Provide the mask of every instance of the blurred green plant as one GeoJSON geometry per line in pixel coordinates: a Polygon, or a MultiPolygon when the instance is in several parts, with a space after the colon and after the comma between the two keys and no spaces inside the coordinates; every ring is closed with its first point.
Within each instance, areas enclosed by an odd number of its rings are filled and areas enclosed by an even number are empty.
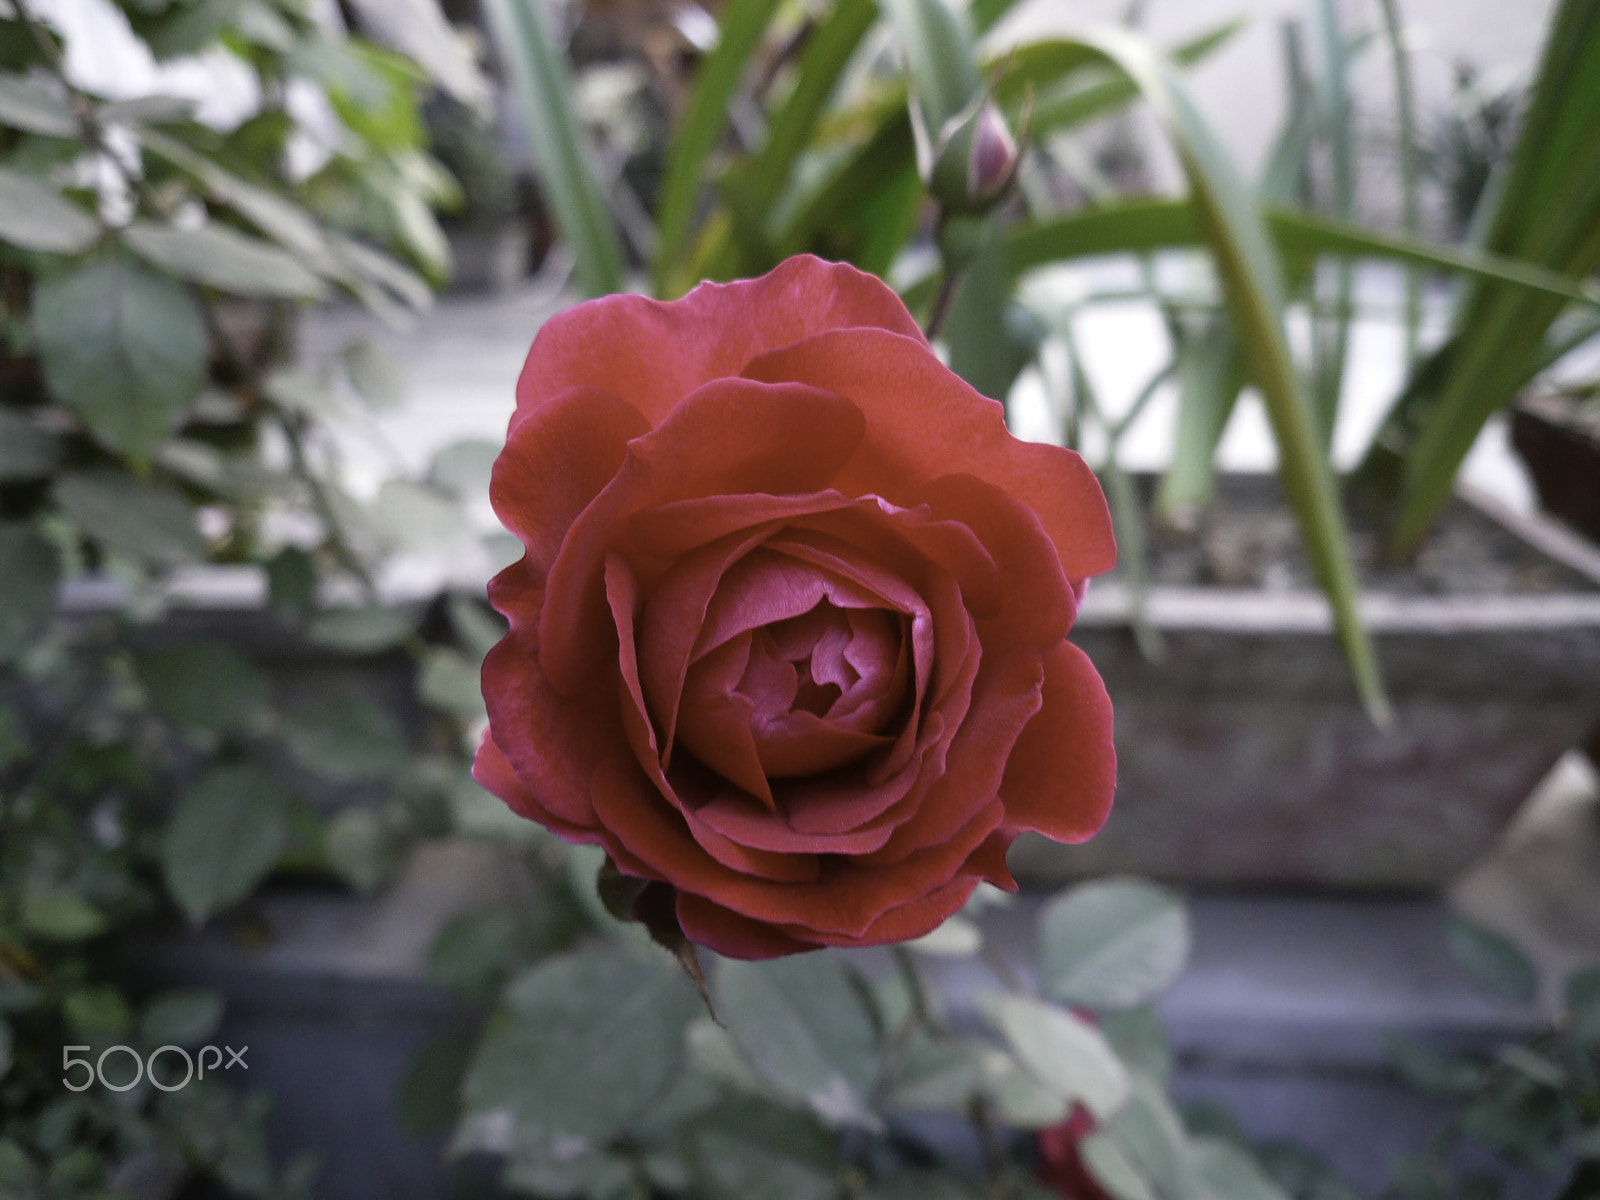
{"type": "MultiPolygon", "coordinates": [[[[1029,270],[1105,254],[1206,250],[1216,273],[1215,297],[1181,309],[1150,287],[1166,316],[1175,362],[1159,371],[1179,384],[1178,444],[1156,502],[1160,519],[1183,522],[1211,499],[1216,450],[1241,389],[1253,384],[1266,403],[1285,489],[1365,707],[1379,721],[1388,718],[1379,668],[1358,614],[1341,488],[1331,456],[1355,304],[1353,265],[1364,259],[1405,266],[1407,344],[1416,355],[1423,272],[1452,272],[1477,296],[1462,313],[1499,305],[1541,332],[1562,311],[1594,314],[1594,296],[1580,285],[1586,268],[1542,247],[1555,235],[1501,233],[1483,245],[1452,248],[1420,242],[1416,122],[1399,14],[1390,4],[1384,26],[1398,93],[1404,233],[1379,235],[1356,224],[1357,131],[1349,80],[1353,61],[1383,40],[1377,31],[1348,34],[1333,0],[1315,0],[1309,40],[1295,23],[1285,31],[1291,110],[1260,184],[1249,186],[1187,94],[1177,71],[1224,46],[1238,23],[1224,24],[1164,53],[1123,29],[984,51],[983,35],[1010,9],[1007,0],[962,7],[945,0],[840,0],[807,15],[799,37],[775,33],[793,14],[770,0],[732,0],[723,13],[720,38],[701,63],[672,136],[656,216],[657,252],[646,268],[655,294],[674,297],[701,280],[757,275],[793,253],[812,252],[901,280],[906,300],[946,337],[952,366],[983,392],[1003,400],[1022,369],[1059,334],[1019,307],[1017,286],[1029,270]],[[1188,196],[1168,201],[1121,197],[1094,173],[1066,135],[1141,98],[1153,110],[1185,174],[1188,196]],[[1036,181],[1014,200],[1003,190],[974,205],[964,194],[980,124],[997,148],[1016,136],[1040,164],[1062,163],[1085,184],[1091,206],[1063,214],[1036,181]],[[1293,311],[1312,318],[1309,362],[1297,362],[1284,330],[1293,311]],[[759,111],[761,122],[730,123],[734,111],[759,111]],[[918,270],[930,246],[942,266],[918,270]],[[1316,45],[1314,70],[1302,46],[1316,45]]],[[[546,187],[575,194],[557,213],[589,294],[620,287],[614,238],[595,230],[598,185],[565,97],[565,70],[536,3],[496,0],[503,51],[512,62],[539,62],[543,93],[524,92],[528,123],[549,147],[539,160],[546,187]]],[[[1585,180],[1600,176],[1581,153],[1541,153],[1595,123],[1583,101],[1534,111],[1519,161],[1544,163],[1537,200],[1577,202],[1585,180]],[[1535,118],[1560,124],[1540,143],[1535,118]]],[[[1448,487],[1478,421],[1449,436],[1441,432],[1403,445],[1412,498],[1395,545],[1408,548],[1448,487]]],[[[1593,0],[1567,0],[1544,71],[1551,96],[1585,79],[1593,0]]],[[[1472,357],[1477,399],[1445,402],[1443,411],[1505,403],[1509,352],[1496,375],[1472,357]]],[[[1414,423],[1423,401],[1406,400],[1378,444],[1414,423]]],[[[1414,378],[1431,380],[1442,368],[1430,358],[1414,378]]],[[[1588,228],[1575,210],[1569,243],[1588,228]]],[[[1138,542],[1125,514],[1118,535],[1138,542]]],[[[1503,202],[1533,213],[1528,198],[1503,202]]]]}
{"type": "MultiPolygon", "coordinates": [[[[159,94],[114,101],[74,79],[56,26],[25,0],[0,8],[0,1195],[26,1200],[191,1194],[205,1186],[272,1200],[309,1196],[315,1163],[272,1164],[264,1140],[265,1097],[244,1098],[212,1078],[166,1093],[146,1078],[126,1091],[63,1088],[62,1046],[196,1047],[226,1016],[215,993],[155,993],[131,977],[118,943],[181,919],[196,927],[238,909],[274,871],[318,872],[364,892],[382,883],[411,839],[471,822],[481,796],[467,774],[470,730],[481,717],[475,666],[500,629],[481,602],[442,597],[434,614],[379,605],[374,582],[384,558],[417,529],[470,526],[466,510],[486,489],[487,460],[473,444],[446,448],[423,479],[391,481],[371,505],[346,493],[332,462],[329,416],[392,404],[395,372],[367,342],[354,342],[325,363],[291,365],[295,326],[307,304],[342,295],[401,325],[427,309],[450,260],[433,211],[458,189],[427,152],[419,102],[437,84],[480,106],[489,93],[475,67],[437,36],[422,50],[434,71],[290,3],[129,2],[95,20],[124,18],[158,64],[207,50],[247,79],[245,114],[231,126],[200,122],[195,103],[159,94]],[[268,669],[272,649],[245,654],[222,633],[197,637],[168,623],[176,573],[203,563],[251,564],[268,585],[254,633],[355,663],[385,654],[415,661],[429,724],[421,747],[393,713],[360,694],[307,706],[268,669]]],[[[436,8],[416,3],[388,31],[405,43],[436,8]]]]}

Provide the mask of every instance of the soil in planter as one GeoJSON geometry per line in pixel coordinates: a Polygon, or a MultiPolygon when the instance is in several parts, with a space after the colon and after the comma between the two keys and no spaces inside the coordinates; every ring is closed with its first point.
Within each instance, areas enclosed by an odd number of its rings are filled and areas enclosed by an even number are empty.
{"type": "MultiPolygon", "coordinates": [[[[1151,585],[1180,587],[1223,587],[1283,591],[1315,589],[1315,579],[1301,544],[1298,527],[1274,475],[1227,475],[1220,479],[1217,497],[1191,530],[1151,529],[1149,575],[1151,585]]],[[[1353,558],[1363,587],[1378,592],[1407,595],[1496,595],[1595,591],[1595,582],[1565,565],[1553,562],[1489,516],[1459,500],[1452,501],[1435,525],[1412,563],[1394,564],[1383,559],[1380,531],[1347,513],[1353,558]]],[[[1156,481],[1141,479],[1147,502],[1156,481]]]]}

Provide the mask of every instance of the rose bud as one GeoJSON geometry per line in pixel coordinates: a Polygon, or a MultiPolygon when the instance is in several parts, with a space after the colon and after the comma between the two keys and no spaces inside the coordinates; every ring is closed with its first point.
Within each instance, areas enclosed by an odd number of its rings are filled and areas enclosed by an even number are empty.
{"type": "Polygon", "coordinates": [[[526,554],[490,582],[489,598],[511,625],[482,668],[489,726],[473,770],[484,787],[570,842],[602,845],[615,872],[650,886],[613,889],[632,905],[646,897],[653,931],[672,921],[687,940],[733,957],[764,958],[831,945],[858,946],[913,939],[939,926],[984,880],[1014,890],[1005,851],[1024,830],[1072,843],[1092,837],[1108,815],[1115,778],[1111,709],[1096,671],[1067,638],[1088,578],[1111,568],[1116,554],[1104,496],[1090,468],[1071,450],[1013,439],[1000,409],[943,366],[894,292],[854,268],[800,256],[758,280],[703,285],[673,304],[616,294],[563,311],[538,332],[519,381],[506,444],[492,471],[491,503],[526,554]]]}
{"type": "Polygon", "coordinates": [[[914,129],[919,130],[919,166],[925,186],[948,214],[979,215],[989,210],[1010,194],[1021,159],[1018,143],[999,108],[985,96],[951,119],[930,145],[918,105],[911,104],[914,129]]]}

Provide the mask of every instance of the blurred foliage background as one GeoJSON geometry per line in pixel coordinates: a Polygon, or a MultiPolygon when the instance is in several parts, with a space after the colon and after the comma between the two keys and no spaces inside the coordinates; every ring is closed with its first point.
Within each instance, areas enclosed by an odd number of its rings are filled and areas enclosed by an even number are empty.
{"type": "MultiPolygon", "coordinates": [[[[419,529],[470,538],[494,446],[461,442],[365,498],[347,489],[328,422],[394,406],[405,384],[371,343],[356,340],[322,362],[296,355],[296,329],[319,304],[360,304],[395,325],[422,320],[473,232],[518,227],[509,253],[569,263],[573,288],[590,296],[634,285],[673,298],[700,281],[753,275],[800,251],[846,260],[891,279],[977,390],[1001,400],[1027,365],[1048,364],[1062,441],[1094,449],[1135,586],[1150,521],[1189,522],[1212,496],[1217,444],[1242,388],[1257,388],[1270,414],[1284,486],[1368,711],[1385,717],[1380,671],[1356,612],[1346,513],[1365,507],[1401,555],[1415,547],[1483,421],[1598,328],[1592,282],[1600,250],[1600,3],[1565,0],[1527,91],[1488,92],[1464,79],[1460,107],[1438,121],[1412,110],[1401,12],[1358,30],[1332,0],[1316,0],[1285,35],[1290,111],[1262,178],[1246,179],[1187,94],[1183,74],[1234,36],[1231,22],[1169,47],[1121,27],[989,52],[1007,0],[729,0],[715,11],[615,2],[568,11],[524,0],[487,0],[466,31],[428,0],[320,5],[293,0],[119,0],[115,8],[155,64],[210,57],[244,80],[242,111],[224,120],[193,99],[102,94],[67,70],[68,5],[0,4],[0,1196],[312,1195],[315,1164],[271,1160],[262,1102],[218,1085],[64,1092],[57,1057],[64,1045],[199,1046],[223,1018],[217,994],[152,988],[129,969],[127,940],[239,915],[272,877],[378,889],[417,839],[466,834],[516,847],[537,902],[458,918],[433,949],[431,975],[488,1014],[473,1038],[446,1038],[419,1057],[402,1100],[416,1129],[504,1159],[506,1188],[539,1196],[1019,1196],[1343,1196],[1339,1183],[1288,1150],[1258,1155],[1216,1114],[1176,1112],[1164,1092],[1170,1064],[1148,1005],[1181,967],[1189,937],[1180,902],[1146,884],[1089,884],[1046,909],[1039,942],[1040,997],[998,971],[984,1029],[951,1029],[913,955],[985,953],[970,913],[873,980],[825,956],[763,966],[723,963],[709,981],[721,1026],[706,1019],[688,984],[608,911],[594,860],[510,816],[466,774],[482,718],[477,665],[501,629],[476,588],[398,604],[382,585],[386,565],[419,529]],[[1074,317],[1114,295],[1051,287],[1036,270],[1114,252],[1138,255],[1175,347],[1128,414],[1106,419],[1074,343],[1074,317]],[[1355,476],[1341,481],[1330,454],[1356,305],[1351,264],[1372,258],[1405,266],[1409,377],[1355,476]],[[1376,231],[1356,221],[1363,132],[1351,115],[1350,63],[1387,55],[1400,103],[1386,148],[1401,184],[1400,227],[1376,231]],[[1180,383],[1176,452],[1147,512],[1116,451],[1142,404],[1168,379],[1180,383]],[[1150,195],[1139,135],[1119,120],[1136,104],[1153,113],[1187,180],[1184,195],[1150,195]],[[1443,272],[1455,290],[1449,326],[1437,342],[1422,320],[1422,284],[1443,272]],[[530,140],[534,180],[506,169],[504,116],[530,140]],[[951,1155],[913,1119],[931,1112],[968,1130],[951,1155]],[[1423,240],[1428,197],[1443,195],[1453,236],[1423,240]],[[1156,256],[1176,249],[1202,256],[1176,289],[1156,256]],[[192,615],[234,606],[244,623],[192,615]]],[[[1410,1078],[1461,1102],[1459,1132],[1590,1180],[1600,1151],[1594,979],[1579,977],[1551,1033],[1490,1063],[1409,1058],[1410,1078]]],[[[1460,946],[1490,987],[1520,989],[1527,965],[1479,930],[1460,946]]],[[[1439,1146],[1394,1185],[1407,1198],[1457,1193],[1439,1146]]]]}

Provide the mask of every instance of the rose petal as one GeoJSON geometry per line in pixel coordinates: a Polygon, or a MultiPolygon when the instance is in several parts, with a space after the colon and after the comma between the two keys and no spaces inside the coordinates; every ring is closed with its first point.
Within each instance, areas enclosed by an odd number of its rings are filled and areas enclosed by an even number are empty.
{"type": "Polygon", "coordinates": [[[633,514],[667,501],[695,495],[752,492],[810,492],[826,486],[861,441],[864,426],[858,409],[845,399],[802,385],[762,385],[731,379],[713,381],[682,401],[657,428],[630,443],[619,472],[571,526],[546,580],[546,597],[540,621],[541,662],[550,685],[565,694],[576,694],[606,670],[614,633],[604,615],[602,560],[633,514]]]}
{"type": "Polygon", "coordinates": [[[1064,640],[1045,658],[1041,709],[1022,732],[1009,756],[1000,790],[1006,806],[1005,829],[1016,832],[1030,829],[1058,842],[1080,843],[1095,835],[1109,815],[1115,786],[1116,758],[1112,738],[1113,712],[1102,681],[1083,651],[1064,640]]]}
{"type": "Polygon", "coordinates": [[[490,501],[503,525],[526,545],[535,575],[541,581],[559,552],[562,540],[575,519],[615,476],[624,459],[629,441],[647,432],[650,425],[637,410],[608,392],[590,387],[575,387],[552,398],[541,410],[512,430],[492,469],[490,501]]]}
{"type": "Polygon", "coordinates": [[[749,960],[768,959],[815,948],[816,941],[794,936],[770,924],[750,919],[721,906],[705,897],[680,891],[677,895],[676,910],[680,927],[690,941],[725,957],[749,960]]]}
{"type": "Polygon", "coordinates": [[[570,308],[548,320],[535,338],[517,384],[513,427],[575,385],[601,388],[629,402],[656,425],[665,419],[677,402],[709,381],[741,375],[745,364],[760,353],[805,339],[825,330],[871,326],[922,342],[921,331],[896,294],[878,279],[845,264],[826,263],[810,256],[793,257],[762,278],[726,284],[704,283],[679,301],[663,303],[635,295],[615,294],[570,308]]]}
{"type": "Polygon", "coordinates": [[[586,826],[568,823],[548,812],[522,781],[486,729],[472,765],[472,776],[478,784],[504,802],[519,815],[542,824],[567,841],[575,843],[590,843],[602,840],[598,832],[586,826]]]}
{"type": "Polygon", "coordinates": [[[858,866],[851,858],[829,859],[820,878],[806,884],[787,884],[753,878],[720,864],[693,840],[680,816],[663,801],[642,804],[636,780],[628,774],[633,764],[604,763],[594,774],[593,804],[600,823],[644,869],[640,877],[660,878],[684,891],[715,897],[717,902],[756,920],[857,937],[885,911],[923,897],[949,882],[1005,816],[998,798],[975,814],[970,822],[943,843],[908,855],[891,872],[858,866]]]}
{"type": "Polygon", "coordinates": [[[1067,577],[1076,581],[1109,570],[1115,563],[1115,545],[1105,498],[1096,478],[1078,454],[1060,447],[1019,441],[1004,428],[1003,406],[978,394],[915,339],[876,329],[844,329],[828,331],[753,359],[743,373],[756,380],[804,382],[853,399],[866,416],[868,433],[860,451],[834,485],[848,494],[874,493],[904,505],[918,486],[949,472],[952,464],[1012,494],[1034,509],[1058,552],[1067,577]]]}

